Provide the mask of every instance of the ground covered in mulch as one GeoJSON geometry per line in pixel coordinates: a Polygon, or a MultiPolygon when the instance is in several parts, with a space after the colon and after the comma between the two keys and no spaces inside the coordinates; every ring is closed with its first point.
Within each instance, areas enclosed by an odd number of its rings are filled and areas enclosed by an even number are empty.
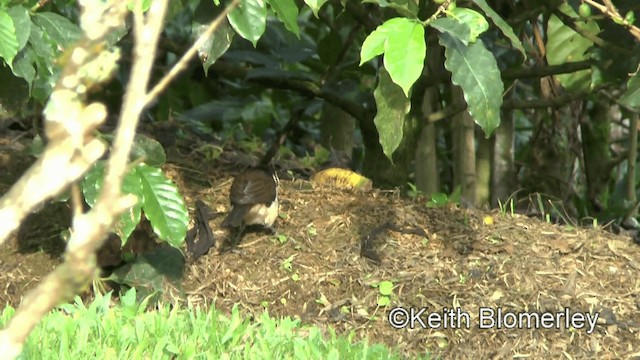
{"type": "MultiPolygon", "coordinates": [[[[266,308],[272,316],[292,316],[325,329],[331,327],[342,333],[355,332],[356,337],[387,344],[410,356],[427,352],[442,357],[510,358],[514,357],[547,358],[640,358],[640,248],[626,236],[617,236],[602,230],[558,226],[516,214],[452,207],[426,208],[424,199],[408,199],[396,191],[355,191],[314,185],[285,167],[281,172],[281,215],[276,224],[277,236],[255,233],[247,234],[237,248],[222,253],[213,248],[210,253],[186,265],[183,282],[186,302],[204,307],[213,304],[224,312],[237,304],[247,316],[259,316],[266,308]],[[514,314],[528,315],[523,320],[533,320],[535,316],[560,318],[557,328],[544,329],[526,321],[518,328],[511,328],[514,314]],[[391,309],[400,307],[420,313],[425,326],[416,317],[412,328],[396,329],[389,324],[390,313],[400,322],[406,313],[391,309]],[[377,284],[387,281],[394,285],[387,308],[379,306],[381,291],[377,284]],[[504,323],[491,327],[489,314],[480,329],[480,309],[486,314],[502,312],[504,323]],[[584,317],[598,315],[593,334],[584,317]],[[451,309],[453,316],[440,318],[448,323],[435,321],[451,309]],[[566,326],[566,314],[575,322],[566,326]],[[369,258],[360,256],[364,249],[369,258]],[[470,324],[463,321],[468,313],[470,324]]],[[[30,217],[10,242],[0,247],[0,304],[17,305],[25,291],[31,288],[60,261],[60,232],[65,228],[59,205],[49,205],[30,217]]],[[[178,184],[192,213],[197,198],[221,213],[227,211],[227,197],[232,176],[242,168],[238,161],[206,161],[198,152],[169,152],[169,162],[163,169],[178,184]]],[[[32,160],[14,138],[3,138],[0,142],[0,193],[4,193],[32,160]]],[[[219,239],[227,235],[219,230],[222,214],[209,222],[219,239]]]]}

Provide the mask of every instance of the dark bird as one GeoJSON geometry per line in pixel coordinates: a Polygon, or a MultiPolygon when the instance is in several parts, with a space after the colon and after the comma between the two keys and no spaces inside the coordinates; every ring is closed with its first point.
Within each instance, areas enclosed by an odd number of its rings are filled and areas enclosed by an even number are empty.
{"type": "Polygon", "coordinates": [[[277,191],[279,180],[272,166],[264,167],[249,168],[235,177],[230,189],[230,198],[231,210],[222,223],[222,227],[235,228],[240,228],[239,237],[247,225],[258,225],[273,233],[274,231],[272,227],[278,215],[279,207],[278,202],[277,191]]]}

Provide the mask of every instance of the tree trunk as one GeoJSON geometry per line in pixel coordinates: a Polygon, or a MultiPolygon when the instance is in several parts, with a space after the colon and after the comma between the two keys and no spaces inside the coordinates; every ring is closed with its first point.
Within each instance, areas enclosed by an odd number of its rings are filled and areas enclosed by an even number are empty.
{"type": "Polygon", "coordinates": [[[550,115],[546,109],[536,111],[538,119],[535,125],[535,129],[529,145],[530,151],[523,163],[529,164],[523,175],[522,183],[529,193],[539,192],[562,200],[567,204],[574,191],[575,182],[573,176],[573,170],[576,158],[578,142],[577,131],[578,125],[577,120],[565,111],[555,109],[550,115]]]}
{"type": "MultiPolygon", "coordinates": [[[[476,161],[475,146],[474,122],[468,111],[464,111],[453,117],[453,134],[454,156],[454,189],[460,187],[462,199],[470,205],[474,205],[476,197],[476,173],[475,165],[476,161]]],[[[455,86],[452,92],[452,103],[462,103],[465,101],[461,87],[455,86]]]]}
{"type": "Polygon", "coordinates": [[[430,194],[438,192],[439,188],[439,178],[436,148],[437,136],[437,129],[434,123],[429,123],[423,127],[416,149],[415,179],[417,189],[426,194],[430,194]]]}
{"type": "Polygon", "coordinates": [[[379,143],[374,147],[366,148],[363,165],[363,174],[373,180],[375,186],[383,188],[392,188],[405,185],[409,176],[409,168],[415,157],[415,146],[419,132],[420,124],[416,116],[410,113],[405,118],[403,129],[403,138],[401,143],[393,155],[393,165],[384,154],[379,143]]]}
{"type": "MultiPolygon", "coordinates": [[[[607,184],[611,177],[611,173],[612,167],[611,163],[610,144],[610,123],[608,115],[608,107],[604,104],[596,102],[588,113],[588,118],[581,123],[582,148],[584,160],[584,165],[588,191],[588,196],[591,204],[595,205],[601,202],[600,197],[606,193],[608,189],[607,184]]],[[[595,206],[596,210],[600,206],[595,206]]]]}
{"type": "Polygon", "coordinates": [[[501,122],[496,130],[495,135],[493,163],[491,207],[499,207],[500,203],[505,204],[511,195],[515,192],[517,183],[517,178],[514,153],[515,141],[515,125],[512,111],[502,111],[501,122]]]}
{"type": "MultiPolygon", "coordinates": [[[[436,148],[437,138],[437,129],[434,123],[427,123],[422,129],[416,148],[415,161],[415,179],[417,189],[426,194],[431,194],[439,191],[439,179],[436,148]]],[[[422,108],[423,120],[428,115],[437,109],[437,87],[433,86],[426,89],[423,100],[422,108]]]]}
{"type": "MultiPolygon", "coordinates": [[[[417,189],[426,194],[438,193],[440,185],[438,167],[438,163],[436,147],[437,143],[437,128],[435,123],[427,123],[426,119],[428,115],[440,109],[439,102],[439,90],[437,86],[433,85],[426,88],[423,96],[421,109],[424,126],[422,130],[416,146],[415,163],[415,181],[417,189]]],[[[430,44],[428,55],[426,73],[437,73],[443,66],[443,48],[436,43],[430,44]]]]}
{"type": "Polygon", "coordinates": [[[326,102],[324,102],[321,121],[322,145],[327,149],[345,152],[351,159],[351,155],[354,145],[353,137],[355,126],[355,119],[344,111],[326,102]]]}
{"type": "Polygon", "coordinates": [[[493,134],[488,140],[485,136],[484,132],[478,128],[477,135],[478,147],[477,151],[476,170],[477,177],[475,202],[476,206],[490,206],[491,172],[492,149],[495,138],[493,134]]]}

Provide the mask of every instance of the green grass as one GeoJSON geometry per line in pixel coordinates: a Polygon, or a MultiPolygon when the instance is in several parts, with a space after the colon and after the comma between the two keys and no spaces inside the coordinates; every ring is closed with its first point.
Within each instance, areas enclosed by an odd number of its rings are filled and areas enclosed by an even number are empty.
{"type": "MultiPolygon", "coordinates": [[[[78,297],[75,304],[64,305],[48,314],[30,335],[19,359],[217,359],[398,359],[402,357],[382,345],[369,345],[365,342],[352,343],[352,337],[338,337],[331,329],[327,338],[323,337],[319,328],[302,326],[297,320],[271,318],[266,312],[258,319],[251,321],[242,318],[236,306],[228,318],[212,308],[206,311],[195,308],[175,307],[171,309],[165,306],[153,311],[145,311],[146,302],[136,303],[136,292],[132,289],[122,297],[119,305],[112,306],[110,294],[99,296],[86,307],[78,297]]],[[[0,317],[0,325],[4,326],[14,313],[14,308],[6,307],[0,317]]]]}

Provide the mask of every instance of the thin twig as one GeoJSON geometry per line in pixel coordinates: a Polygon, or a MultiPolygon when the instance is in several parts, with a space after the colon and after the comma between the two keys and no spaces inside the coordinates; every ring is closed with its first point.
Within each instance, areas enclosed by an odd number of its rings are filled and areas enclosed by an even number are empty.
{"type": "Polygon", "coordinates": [[[233,0],[209,26],[206,30],[173,67],[153,88],[147,95],[145,101],[145,105],[151,103],[168,85],[179,73],[186,69],[188,63],[202,45],[209,39],[229,13],[231,11],[239,4],[239,0],[233,0]]]}
{"type": "Polygon", "coordinates": [[[618,11],[617,9],[610,0],[604,0],[604,4],[599,3],[593,0],[583,0],[583,2],[588,4],[596,8],[606,16],[610,18],[615,22],[621,24],[628,29],[632,36],[633,36],[638,40],[640,40],[640,28],[639,28],[625,19],[618,11]]]}

